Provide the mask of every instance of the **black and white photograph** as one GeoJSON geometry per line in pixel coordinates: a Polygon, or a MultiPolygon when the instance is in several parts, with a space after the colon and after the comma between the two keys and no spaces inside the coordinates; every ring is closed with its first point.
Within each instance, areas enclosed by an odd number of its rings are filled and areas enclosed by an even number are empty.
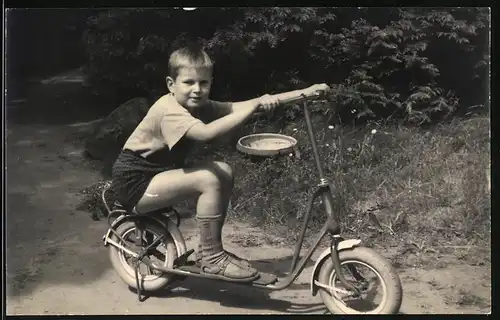
{"type": "Polygon", "coordinates": [[[491,244],[491,8],[487,7],[101,7],[82,8],[5,8],[4,13],[4,168],[5,294],[7,315],[229,315],[490,314],[492,305],[491,244]]]}

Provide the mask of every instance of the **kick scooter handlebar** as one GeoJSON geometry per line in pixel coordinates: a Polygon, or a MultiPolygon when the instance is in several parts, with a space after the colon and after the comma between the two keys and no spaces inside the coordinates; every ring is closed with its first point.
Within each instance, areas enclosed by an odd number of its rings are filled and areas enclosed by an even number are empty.
{"type": "MultiPolygon", "coordinates": [[[[316,91],[313,93],[308,95],[304,94],[299,95],[301,96],[284,99],[279,99],[280,103],[281,106],[285,106],[294,104],[299,103],[304,101],[315,100],[324,96],[325,96],[328,91],[324,91],[320,90],[322,91],[316,91]]],[[[259,107],[256,111],[261,112],[265,111],[263,108],[259,107]]]]}

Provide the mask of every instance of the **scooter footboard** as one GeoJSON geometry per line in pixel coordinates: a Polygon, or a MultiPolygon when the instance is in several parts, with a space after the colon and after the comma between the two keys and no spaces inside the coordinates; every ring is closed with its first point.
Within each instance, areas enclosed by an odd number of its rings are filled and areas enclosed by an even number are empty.
{"type": "MultiPolygon", "coordinates": [[[[330,259],[330,256],[332,248],[331,246],[323,251],[317,260],[313,268],[313,271],[311,277],[311,281],[310,285],[312,295],[315,296],[318,290],[318,286],[315,284],[315,280],[317,280],[318,275],[321,268],[325,260],[330,259]]],[[[341,241],[338,245],[338,251],[347,250],[355,247],[360,245],[361,241],[360,239],[350,239],[341,241]]]]}

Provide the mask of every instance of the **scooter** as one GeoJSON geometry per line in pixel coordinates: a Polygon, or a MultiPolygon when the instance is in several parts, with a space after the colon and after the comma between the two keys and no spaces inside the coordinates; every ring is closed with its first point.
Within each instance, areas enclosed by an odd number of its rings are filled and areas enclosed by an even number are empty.
{"type": "MultiPolygon", "coordinates": [[[[288,274],[282,278],[261,272],[259,278],[250,282],[234,282],[235,284],[244,285],[270,290],[283,290],[290,286],[299,276],[325,236],[331,236],[331,245],[321,253],[315,262],[310,280],[310,291],[313,297],[319,293],[324,304],[332,314],[393,314],[399,311],[402,301],[403,292],[400,279],[394,267],[381,255],[372,249],[362,246],[360,239],[346,239],[342,237],[338,217],[333,208],[332,186],[324,174],[319,155],[307,102],[312,99],[303,95],[298,99],[282,102],[285,104],[302,102],[309,137],[319,178],[315,191],[309,200],[301,231],[295,249],[288,274]],[[310,248],[298,262],[314,201],[321,198],[326,218],[324,225],[310,248]],[[361,299],[373,297],[373,290],[379,287],[371,283],[369,278],[359,271],[364,268],[372,272],[380,281],[383,296],[379,305],[366,307],[366,303],[360,303],[361,299]],[[356,306],[363,309],[372,308],[367,310],[357,310],[356,306]]],[[[202,278],[223,281],[227,280],[214,279],[208,274],[202,272],[195,262],[188,259],[195,249],[188,250],[182,234],[179,228],[181,220],[180,215],[174,208],[170,207],[139,215],[133,210],[129,212],[116,202],[111,210],[105,195],[109,188],[102,190],[102,199],[107,210],[109,228],[103,239],[104,245],[108,247],[111,264],[120,278],[130,287],[136,290],[140,301],[142,292],[154,292],[162,289],[188,277],[202,278]]]]}

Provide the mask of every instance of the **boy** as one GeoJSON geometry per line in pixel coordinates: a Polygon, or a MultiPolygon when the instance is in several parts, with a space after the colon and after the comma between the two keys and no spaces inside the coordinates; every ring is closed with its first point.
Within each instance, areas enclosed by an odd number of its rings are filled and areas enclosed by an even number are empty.
{"type": "Polygon", "coordinates": [[[242,102],[217,102],[208,99],[211,87],[213,64],[209,57],[201,48],[185,47],[172,53],[169,60],[169,76],[165,79],[170,93],[158,99],[126,142],[113,167],[113,184],[119,200],[124,206],[139,213],[146,213],[156,209],[172,205],[182,199],[194,196],[198,197],[196,217],[200,234],[198,261],[201,271],[209,274],[213,277],[231,281],[252,281],[259,277],[258,272],[247,261],[223,249],[221,232],[233,186],[233,174],[230,166],[222,162],[214,162],[193,166],[185,166],[187,153],[195,142],[206,142],[226,134],[236,127],[244,123],[257,109],[267,111],[273,110],[281,99],[296,98],[303,94],[309,95],[329,89],[327,85],[315,85],[303,90],[298,90],[272,96],[268,95],[242,102]]]}

